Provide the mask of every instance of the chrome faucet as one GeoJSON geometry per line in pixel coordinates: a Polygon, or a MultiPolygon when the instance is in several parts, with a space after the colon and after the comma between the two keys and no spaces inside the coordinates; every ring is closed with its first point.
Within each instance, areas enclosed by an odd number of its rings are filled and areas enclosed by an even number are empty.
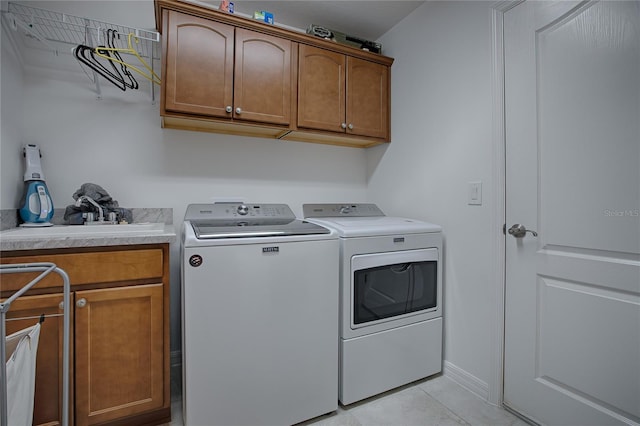
{"type": "Polygon", "coordinates": [[[82,203],[83,200],[86,200],[97,208],[99,214],[98,223],[103,223],[104,221],[104,212],[102,208],[96,201],[91,198],[87,196],[81,196],[76,200],[75,205],[76,207],[80,207],[82,203]]]}

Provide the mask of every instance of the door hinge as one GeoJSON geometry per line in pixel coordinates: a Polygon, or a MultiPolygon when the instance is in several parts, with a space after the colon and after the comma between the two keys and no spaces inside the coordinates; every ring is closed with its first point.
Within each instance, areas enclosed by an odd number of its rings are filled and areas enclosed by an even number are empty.
{"type": "Polygon", "coordinates": [[[503,229],[502,227],[503,235],[506,235],[506,224],[507,223],[503,224],[503,229]]]}

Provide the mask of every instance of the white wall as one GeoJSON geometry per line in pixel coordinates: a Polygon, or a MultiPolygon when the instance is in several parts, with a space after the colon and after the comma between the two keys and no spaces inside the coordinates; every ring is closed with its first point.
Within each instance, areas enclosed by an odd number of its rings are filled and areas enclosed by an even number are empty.
{"type": "Polygon", "coordinates": [[[9,205],[13,207],[17,206],[17,193],[22,191],[23,184],[20,178],[24,172],[24,168],[22,164],[22,143],[21,139],[22,125],[22,112],[23,98],[21,94],[23,84],[20,59],[10,44],[10,35],[3,26],[0,32],[1,51],[0,58],[0,115],[1,119],[0,132],[0,168],[2,175],[0,181],[0,206],[6,204],[1,200],[7,200],[9,205]],[[11,176],[16,178],[5,178],[5,176],[11,176]]]}
{"type": "Polygon", "coordinates": [[[491,28],[490,2],[427,2],[385,35],[382,40],[386,55],[396,58],[392,69],[392,144],[368,150],[368,198],[379,205],[387,215],[405,215],[443,225],[445,238],[444,253],[445,262],[444,277],[445,353],[446,367],[459,369],[484,392],[490,383],[491,339],[491,321],[495,312],[493,272],[494,260],[491,245],[497,230],[492,228],[495,199],[492,171],[491,28]],[[471,181],[483,181],[483,206],[467,205],[467,184],[471,181]]]}
{"type": "Polygon", "coordinates": [[[285,202],[301,213],[301,203],[316,200],[364,198],[366,185],[366,166],[365,151],[357,149],[204,133],[162,129],[157,105],[152,105],[147,93],[125,92],[105,87],[102,99],[97,100],[79,74],[68,81],[47,79],[43,74],[29,74],[24,81],[24,116],[29,123],[22,134],[22,140],[39,144],[43,153],[42,162],[54,203],[60,209],[73,202],[72,195],[84,181],[101,184],[123,207],[173,207],[175,224],[181,222],[187,203],[211,202],[214,197],[240,196],[254,202],[285,202]]]}

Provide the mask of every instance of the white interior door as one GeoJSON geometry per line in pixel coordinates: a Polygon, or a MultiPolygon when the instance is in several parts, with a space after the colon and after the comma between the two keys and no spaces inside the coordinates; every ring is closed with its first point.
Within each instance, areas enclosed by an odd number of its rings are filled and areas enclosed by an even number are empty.
{"type": "Polygon", "coordinates": [[[574,2],[527,1],[516,6],[504,14],[506,174],[506,228],[518,223],[539,234],[526,233],[524,237],[506,236],[506,264],[504,404],[542,424],[583,425],[640,424],[640,1],[628,1],[574,2]]]}

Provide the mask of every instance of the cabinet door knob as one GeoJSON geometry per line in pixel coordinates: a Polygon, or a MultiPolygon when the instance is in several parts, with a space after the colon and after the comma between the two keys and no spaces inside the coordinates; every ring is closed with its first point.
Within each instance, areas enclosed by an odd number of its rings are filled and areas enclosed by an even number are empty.
{"type": "Polygon", "coordinates": [[[346,123],[341,123],[341,127],[342,129],[346,129],[347,127],[346,123]]]}
{"type": "Polygon", "coordinates": [[[348,126],[349,131],[350,130],[353,130],[354,127],[353,124],[350,123],[348,126]]]}
{"type": "Polygon", "coordinates": [[[77,307],[82,308],[86,306],[87,302],[85,298],[80,298],[76,303],[77,307]]]}
{"type": "Polygon", "coordinates": [[[235,111],[237,115],[238,114],[241,114],[242,112],[241,108],[237,107],[235,111]]]}
{"type": "Polygon", "coordinates": [[[60,310],[64,310],[64,302],[60,302],[59,304],[59,308],[60,310]]]}
{"type": "Polygon", "coordinates": [[[227,106],[225,109],[227,113],[231,113],[232,111],[232,106],[227,106]]]}

